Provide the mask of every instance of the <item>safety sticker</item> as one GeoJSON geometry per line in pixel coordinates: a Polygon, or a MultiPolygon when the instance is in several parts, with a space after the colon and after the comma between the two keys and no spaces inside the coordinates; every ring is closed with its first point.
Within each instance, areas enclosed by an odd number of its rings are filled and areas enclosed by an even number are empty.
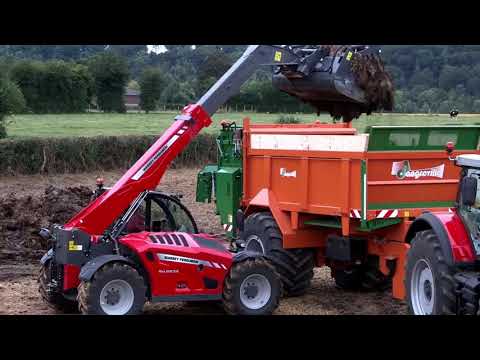
{"type": "Polygon", "coordinates": [[[354,53],[350,52],[347,54],[346,60],[347,58],[347,61],[351,61],[353,54],[354,53]]]}
{"type": "Polygon", "coordinates": [[[281,62],[282,58],[282,52],[278,51],[275,54],[275,62],[281,62]]]}
{"type": "Polygon", "coordinates": [[[76,245],[74,241],[69,241],[68,246],[68,250],[71,251],[81,251],[83,250],[83,246],[81,245],[76,245]]]}

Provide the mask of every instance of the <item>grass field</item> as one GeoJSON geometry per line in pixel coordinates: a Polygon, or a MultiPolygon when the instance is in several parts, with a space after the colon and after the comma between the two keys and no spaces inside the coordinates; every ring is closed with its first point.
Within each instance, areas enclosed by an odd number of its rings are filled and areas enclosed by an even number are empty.
{"type": "MultiPolygon", "coordinates": [[[[177,113],[170,112],[146,114],[142,113],[112,114],[93,113],[73,115],[17,115],[10,118],[10,124],[8,130],[9,137],[57,137],[115,135],[158,135],[170,125],[177,113]]],[[[453,120],[447,115],[432,115],[414,114],[410,115],[398,114],[384,114],[380,115],[365,116],[354,122],[354,126],[362,133],[368,125],[429,125],[458,123],[465,124],[480,124],[480,114],[472,115],[462,115],[453,120]]],[[[279,114],[250,113],[230,113],[228,114],[218,114],[214,116],[214,123],[206,132],[217,132],[221,120],[227,119],[241,124],[244,117],[248,117],[255,123],[274,123],[279,118],[279,114]]],[[[326,115],[319,117],[315,115],[295,115],[304,122],[311,122],[318,119],[322,121],[331,121],[330,117],[326,115]]]]}

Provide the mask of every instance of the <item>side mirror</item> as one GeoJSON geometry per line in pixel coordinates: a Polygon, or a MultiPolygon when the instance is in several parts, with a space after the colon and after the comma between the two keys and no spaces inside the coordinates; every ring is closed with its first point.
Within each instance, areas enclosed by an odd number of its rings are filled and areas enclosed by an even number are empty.
{"type": "Polygon", "coordinates": [[[475,203],[477,191],[477,179],[472,177],[464,177],[462,180],[460,189],[461,197],[461,201],[463,205],[468,206],[473,206],[475,203]]]}
{"type": "Polygon", "coordinates": [[[39,234],[43,239],[47,241],[50,240],[51,236],[51,234],[49,230],[45,228],[42,228],[39,233],[39,234]]]}

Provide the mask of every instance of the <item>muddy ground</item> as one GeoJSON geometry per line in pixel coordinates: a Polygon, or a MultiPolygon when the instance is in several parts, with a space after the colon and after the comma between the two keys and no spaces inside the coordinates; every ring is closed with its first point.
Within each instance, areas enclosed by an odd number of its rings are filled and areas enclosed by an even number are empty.
{"type": "MultiPolygon", "coordinates": [[[[79,210],[88,200],[97,176],[104,177],[107,185],[111,184],[121,176],[122,171],[97,174],[88,174],[53,176],[34,176],[0,177],[0,314],[26,314],[33,315],[56,314],[43,303],[37,291],[36,275],[38,271],[38,259],[46,245],[35,235],[39,227],[46,226],[52,222],[63,222],[73,213],[79,210]]],[[[316,269],[312,287],[304,297],[284,299],[276,313],[280,315],[314,315],[375,314],[389,315],[406,314],[406,308],[403,303],[392,299],[390,293],[347,292],[336,289],[327,269],[316,269]]],[[[160,188],[164,192],[184,194],[183,202],[193,213],[201,230],[217,233],[222,232],[212,205],[195,203],[196,169],[179,169],[168,172],[160,188]]],[[[193,315],[210,314],[223,314],[221,310],[215,306],[200,304],[195,306],[180,304],[167,304],[147,305],[145,313],[158,315],[165,314],[193,315]]]]}

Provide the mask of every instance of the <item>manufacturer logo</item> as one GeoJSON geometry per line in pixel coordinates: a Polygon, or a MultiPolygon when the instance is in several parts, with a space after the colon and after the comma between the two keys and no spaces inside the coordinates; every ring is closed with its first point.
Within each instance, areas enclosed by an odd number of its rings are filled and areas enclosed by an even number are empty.
{"type": "Polygon", "coordinates": [[[297,172],[295,171],[288,172],[286,168],[281,168],[280,171],[280,176],[284,177],[288,177],[295,178],[297,177],[297,172]]]}
{"type": "Polygon", "coordinates": [[[202,265],[208,267],[227,270],[226,266],[220,263],[212,262],[209,261],[190,258],[165,254],[157,254],[158,257],[160,261],[178,263],[193,265],[202,265]]]}
{"type": "Polygon", "coordinates": [[[412,169],[408,160],[407,161],[397,162],[393,162],[392,167],[391,175],[395,176],[399,179],[415,179],[417,180],[421,178],[429,177],[444,178],[444,172],[445,166],[444,164],[434,167],[423,169],[412,169]]]}

